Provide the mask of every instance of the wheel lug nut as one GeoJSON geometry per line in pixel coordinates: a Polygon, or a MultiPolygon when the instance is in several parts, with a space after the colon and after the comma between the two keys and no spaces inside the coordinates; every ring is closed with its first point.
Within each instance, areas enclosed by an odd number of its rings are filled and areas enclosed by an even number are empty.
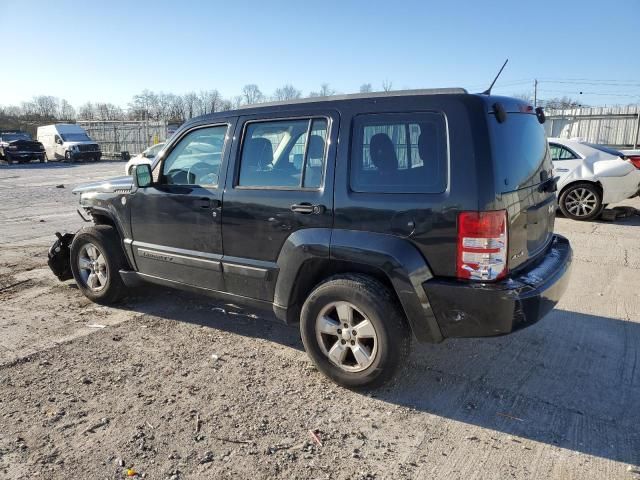
{"type": "Polygon", "coordinates": [[[346,342],[343,338],[343,340],[341,340],[341,344],[344,344],[342,345],[346,344],[346,342]]]}
{"type": "Polygon", "coordinates": [[[356,336],[357,335],[357,331],[355,330],[353,330],[352,333],[353,336],[356,336]]]}
{"type": "Polygon", "coordinates": [[[352,341],[350,342],[352,346],[355,345],[355,341],[354,340],[350,340],[352,341]]]}
{"type": "Polygon", "coordinates": [[[348,324],[346,323],[343,324],[344,328],[348,328],[348,324]]]}
{"type": "Polygon", "coordinates": [[[337,333],[340,334],[342,333],[342,330],[341,329],[337,329],[337,333]]]}

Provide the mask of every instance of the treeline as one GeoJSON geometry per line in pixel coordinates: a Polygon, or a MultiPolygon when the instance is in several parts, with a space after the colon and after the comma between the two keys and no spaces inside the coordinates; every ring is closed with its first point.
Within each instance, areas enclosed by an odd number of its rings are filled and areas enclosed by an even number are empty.
{"type": "MultiPolygon", "coordinates": [[[[240,106],[270,101],[279,101],[303,98],[302,91],[289,84],[282,86],[269,95],[264,94],[256,84],[248,84],[243,87],[240,94],[231,98],[224,98],[217,89],[186,93],[182,95],[146,90],[134,96],[125,108],[108,102],[88,102],[75,108],[65,99],[43,95],[33,97],[31,101],[23,102],[19,105],[0,106],[0,117],[29,122],[90,120],[108,121],[113,120],[146,120],[176,122],[183,122],[199,115],[234,109],[240,106]]],[[[307,97],[324,97],[338,94],[326,82],[316,91],[309,92],[307,97]]],[[[360,86],[360,92],[372,92],[372,86],[369,82],[360,86]]],[[[381,86],[384,91],[392,90],[392,83],[386,80],[381,86]]]]}

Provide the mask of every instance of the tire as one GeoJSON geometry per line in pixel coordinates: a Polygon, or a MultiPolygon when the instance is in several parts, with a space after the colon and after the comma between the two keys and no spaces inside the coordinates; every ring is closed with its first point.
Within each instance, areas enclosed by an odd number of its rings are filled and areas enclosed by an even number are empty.
{"type": "Polygon", "coordinates": [[[411,343],[411,334],[403,313],[393,293],[380,282],[366,275],[354,274],[344,274],[331,277],[316,287],[306,300],[302,308],[300,326],[302,340],[308,355],[319,370],[335,382],[348,388],[377,387],[391,379],[400,366],[404,365],[410,353],[411,343]],[[339,324],[350,317],[349,328],[345,329],[339,324]],[[333,352],[332,361],[328,355],[333,352]]]}
{"type": "Polygon", "coordinates": [[[68,163],[72,162],[72,160],[71,155],[69,151],[66,151],[64,157],[64,161],[68,163]]]}
{"type": "Polygon", "coordinates": [[[599,216],[604,208],[602,201],[602,192],[597,186],[591,183],[582,182],[571,185],[566,189],[562,193],[559,200],[559,206],[564,216],[573,220],[586,221],[593,220],[599,216]]]}
{"type": "Polygon", "coordinates": [[[90,227],[85,227],[76,234],[72,243],[70,252],[72,273],[77,284],[82,293],[93,302],[106,305],[118,302],[125,296],[126,288],[119,274],[119,270],[126,267],[126,261],[120,243],[120,239],[114,228],[108,225],[97,225],[90,227]],[[91,267],[87,262],[94,262],[91,267]],[[81,263],[87,267],[81,268],[81,263]],[[92,252],[94,247],[97,251],[92,252]]]}

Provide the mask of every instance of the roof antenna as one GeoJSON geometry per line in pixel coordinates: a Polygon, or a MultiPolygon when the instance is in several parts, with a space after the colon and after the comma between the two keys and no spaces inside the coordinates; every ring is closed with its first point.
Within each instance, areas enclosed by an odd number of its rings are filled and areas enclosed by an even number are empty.
{"type": "Polygon", "coordinates": [[[491,84],[488,89],[483,92],[481,93],[485,95],[490,95],[493,87],[508,62],[507,58],[504,63],[500,69],[498,73],[491,84]]]}

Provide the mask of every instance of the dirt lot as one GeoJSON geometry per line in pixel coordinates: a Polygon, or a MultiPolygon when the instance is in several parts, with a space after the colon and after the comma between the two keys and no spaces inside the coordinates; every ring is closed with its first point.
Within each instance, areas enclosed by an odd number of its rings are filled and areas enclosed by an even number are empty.
{"type": "MultiPolygon", "coordinates": [[[[418,345],[395,386],[368,393],[350,392],[329,382],[309,364],[296,329],[254,317],[258,314],[200,297],[154,287],[138,292],[118,308],[99,307],[83,299],[71,281],[61,285],[46,267],[46,251],[56,230],[73,230],[81,225],[70,186],[86,180],[119,175],[124,164],[104,162],[86,165],[39,165],[0,167],[1,228],[0,249],[0,478],[125,479],[128,467],[147,479],[221,478],[379,479],[388,478],[602,478],[640,479],[640,216],[611,223],[580,223],[558,218],[557,230],[570,238],[576,254],[570,289],[556,310],[535,326],[507,337],[448,341],[438,345],[418,345]],[[317,431],[317,443],[309,432],[317,431]]],[[[640,208],[638,199],[627,203],[640,208]]]]}

